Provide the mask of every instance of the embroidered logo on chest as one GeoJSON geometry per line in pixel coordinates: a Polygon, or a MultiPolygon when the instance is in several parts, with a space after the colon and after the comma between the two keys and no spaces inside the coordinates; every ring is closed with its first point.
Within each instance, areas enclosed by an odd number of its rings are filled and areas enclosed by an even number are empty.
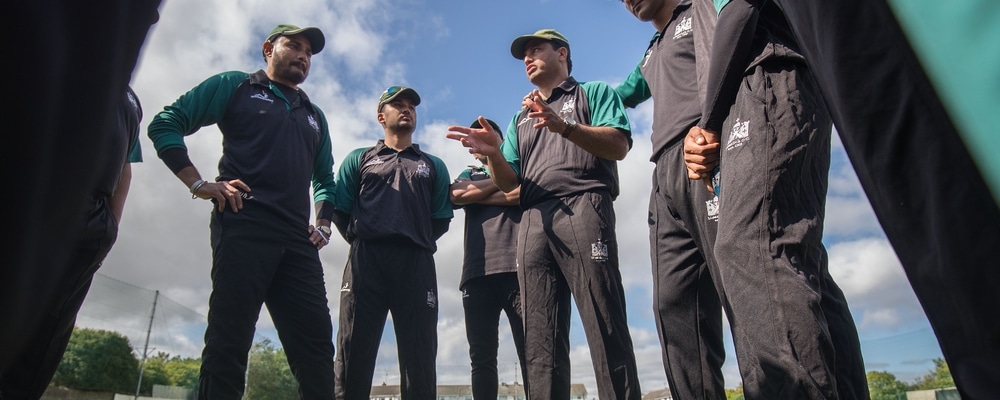
{"type": "Polygon", "coordinates": [[[363,168],[368,167],[380,165],[384,163],[384,161],[380,158],[375,158],[367,162],[362,166],[363,168]]]}
{"type": "Polygon", "coordinates": [[[575,95],[571,96],[568,96],[563,104],[559,113],[563,115],[573,115],[575,108],[575,95]]]}
{"type": "Polygon", "coordinates": [[[266,101],[272,104],[274,100],[269,97],[267,93],[262,91],[262,92],[251,95],[250,98],[266,101]]]}
{"type": "Polygon", "coordinates": [[[675,40],[692,34],[693,29],[692,24],[692,18],[689,16],[681,19],[676,26],[675,31],[673,38],[675,40]]]}
{"type": "Polygon", "coordinates": [[[307,117],[307,120],[309,124],[315,131],[319,132],[320,129],[317,121],[312,114],[307,117]]]}
{"type": "Polygon", "coordinates": [[[426,178],[430,176],[430,168],[425,163],[421,161],[417,166],[416,169],[416,175],[419,177],[426,178]]]}

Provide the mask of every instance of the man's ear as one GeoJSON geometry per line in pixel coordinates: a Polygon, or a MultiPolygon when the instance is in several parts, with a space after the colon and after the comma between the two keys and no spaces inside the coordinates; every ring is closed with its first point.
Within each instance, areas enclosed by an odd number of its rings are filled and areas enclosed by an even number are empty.
{"type": "Polygon", "coordinates": [[[377,115],[377,119],[380,125],[385,126],[385,118],[383,113],[381,112],[380,111],[377,115]]]}
{"type": "Polygon", "coordinates": [[[266,60],[268,58],[273,55],[274,48],[274,44],[270,41],[265,41],[262,46],[262,51],[266,60]]]}

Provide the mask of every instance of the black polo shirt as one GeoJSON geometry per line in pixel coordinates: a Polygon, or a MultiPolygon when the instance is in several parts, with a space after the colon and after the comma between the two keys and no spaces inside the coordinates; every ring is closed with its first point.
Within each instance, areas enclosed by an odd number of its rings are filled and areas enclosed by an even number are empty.
{"type": "MultiPolygon", "coordinates": [[[[516,272],[516,243],[518,226],[522,213],[520,207],[477,204],[473,203],[462,206],[465,211],[465,250],[460,288],[470,279],[487,275],[516,272]]],[[[460,174],[456,181],[463,180],[479,181],[491,179],[488,170],[482,166],[471,166],[460,174]]]]}
{"type": "Polygon", "coordinates": [[[450,178],[443,161],[437,157],[420,150],[416,143],[400,152],[385,145],[382,139],[375,146],[357,149],[348,154],[341,165],[336,177],[335,200],[335,209],[350,215],[347,235],[358,240],[408,240],[418,246],[434,251],[436,247],[431,221],[435,219],[452,219],[453,211],[449,198],[450,190],[450,178]]]}
{"type": "Polygon", "coordinates": [[[697,23],[690,0],[684,0],[675,8],[672,19],[662,31],[655,33],[643,58],[626,80],[616,88],[616,92],[621,96],[626,107],[634,107],[652,97],[654,102],[651,161],[655,161],[663,150],[682,139],[690,128],[696,125],[701,115],[702,109],[698,91],[697,70],[695,53],[694,24],[697,23]]]}
{"type": "MultiPolygon", "coordinates": [[[[500,149],[521,180],[520,203],[523,208],[548,199],[564,197],[597,190],[606,190],[615,198],[619,192],[619,182],[616,161],[599,158],[558,134],[545,128],[532,128],[538,121],[529,117],[523,108],[515,116],[507,128],[507,136],[500,149]]],[[[573,77],[569,77],[557,87],[545,102],[563,118],[572,118],[580,124],[595,126],[608,126],[616,128],[631,141],[630,124],[621,100],[615,91],[605,82],[577,82],[573,77]]]]}

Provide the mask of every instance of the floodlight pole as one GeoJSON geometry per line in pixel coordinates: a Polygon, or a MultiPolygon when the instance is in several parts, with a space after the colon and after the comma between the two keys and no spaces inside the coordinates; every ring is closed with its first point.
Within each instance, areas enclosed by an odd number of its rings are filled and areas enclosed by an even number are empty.
{"type": "Polygon", "coordinates": [[[138,400],[140,392],[142,379],[144,370],[144,366],[147,356],[149,340],[159,294],[157,289],[154,294],[154,299],[150,317],[143,351],[136,391],[135,394],[135,400],[138,400]]]}

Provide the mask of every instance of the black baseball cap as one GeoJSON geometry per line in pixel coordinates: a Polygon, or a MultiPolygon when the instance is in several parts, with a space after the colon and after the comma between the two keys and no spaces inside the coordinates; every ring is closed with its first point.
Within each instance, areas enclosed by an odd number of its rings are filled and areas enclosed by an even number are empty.
{"type": "MultiPolygon", "coordinates": [[[[494,130],[498,134],[503,138],[503,132],[496,122],[492,121],[492,120],[487,118],[486,121],[494,130]]],[[[470,126],[470,128],[479,129],[483,128],[477,117],[470,126]]]]}

